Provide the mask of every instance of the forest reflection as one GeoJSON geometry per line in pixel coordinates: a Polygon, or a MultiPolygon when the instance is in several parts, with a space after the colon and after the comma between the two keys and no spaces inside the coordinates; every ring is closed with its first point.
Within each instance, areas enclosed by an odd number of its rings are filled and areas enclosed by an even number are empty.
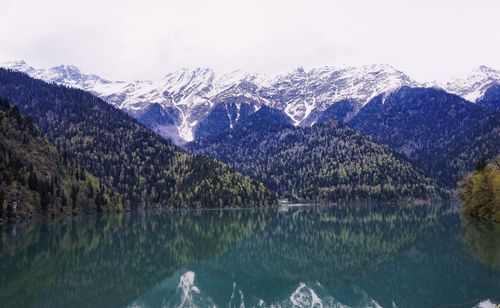
{"type": "Polygon", "coordinates": [[[500,269],[500,223],[496,222],[483,220],[476,218],[463,215],[461,217],[464,232],[463,235],[463,240],[466,247],[470,254],[487,267],[493,269],[500,269]]]}
{"type": "MultiPolygon", "coordinates": [[[[344,289],[377,271],[383,265],[414,245],[423,232],[437,223],[440,218],[450,214],[450,208],[445,206],[414,206],[385,204],[348,206],[288,208],[285,212],[277,209],[241,210],[220,210],[129,213],[95,217],[80,217],[63,221],[42,222],[30,225],[9,225],[2,228],[0,234],[0,307],[27,306],[95,306],[122,307],[141,299],[148,302],[148,298],[159,296],[163,302],[170,296],[174,296],[179,282],[178,275],[186,269],[196,272],[198,281],[210,295],[212,301],[218,305],[226,303],[234,283],[248,294],[252,294],[271,303],[303,281],[319,282],[327,290],[344,289]],[[159,283],[174,280],[169,291],[163,290],[157,295],[151,295],[159,283]]],[[[465,241],[473,251],[484,251],[482,244],[490,248],[481,257],[493,266],[498,266],[498,246],[491,242],[499,233],[490,234],[477,225],[465,226],[465,241]],[[483,236],[488,240],[480,241],[483,236]]]]}

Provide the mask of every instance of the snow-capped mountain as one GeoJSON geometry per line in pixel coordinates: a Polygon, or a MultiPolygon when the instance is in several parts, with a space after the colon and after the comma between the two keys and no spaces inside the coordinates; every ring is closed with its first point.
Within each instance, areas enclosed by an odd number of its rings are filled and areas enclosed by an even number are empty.
{"type": "Polygon", "coordinates": [[[321,113],[336,102],[347,99],[353,100],[362,106],[372,98],[382,93],[394,90],[403,86],[416,86],[417,83],[401,72],[388,65],[370,65],[358,67],[325,67],[313,69],[307,72],[303,68],[298,68],[288,73],[278,75],[265,85],[261,92],[261,96],[272,102],[272,107],[282,110],[291,117],[296,125],[309,126],[314,124],[321,113]]]}
{"type": "MultiPolygon", "coordinates": [[[[343,102],[343,114],[353,115],[372,98],[382,93],[387,93],[404,86],[420,86],[404,73],[388,65],[372,65],[356,67],[324,67],[312,69],[307,71],[300,67],[290,71],[269,75],[252,74],[238,71],[218,76],[214,71],[204,68],[177,70],[156,81],[111,81],[95,75],[83,73],[75,66],[62,65],[46,69],[33,68],[23,61],[4,63],[3,67],[23,72],[33,77],[47,81],[79,88],[94,93],[109,103],[127,112],[158,133],[179,143],[190,141],[196,138],[218,133],[230,129],[239,121],[250,115],[264,105],[281,110],[289,116],[295,125],[310,126],[316,123],[324,112],[331,112],[336,103],[343,102]]],[[[487,88],[500,80],[500,72],[482,66],[471,74],[453,80],[445,84],[432,84],[473,101],[482,95],[487,88]]]]}
{"type": "Polygon", "coordinates": [[[500,71],[484,66],[480,66],[480,67],[465,74],[460,75],[453,78],[447,82],[436,82],[430,85],[441,88],[451,93],[458,95],[467,100],[474,103],[479,101],[490,87],[494,85],[500,84],[500,71]]]}
{"type": "Polygon", "coordinates": [[[7,68],[26,73],[31,77],[54,83],[63,84],[67,86],[78,88],[88,91],[96,88],[100,88],[113,83],[98,76],[89,74],[85,74],[79,70],[76,66],[68,65],[61,65],[45,69],[34,68],[28,65],[25,61],[21,60],[22,61],[8,62],[0,66],[7,68]]]}

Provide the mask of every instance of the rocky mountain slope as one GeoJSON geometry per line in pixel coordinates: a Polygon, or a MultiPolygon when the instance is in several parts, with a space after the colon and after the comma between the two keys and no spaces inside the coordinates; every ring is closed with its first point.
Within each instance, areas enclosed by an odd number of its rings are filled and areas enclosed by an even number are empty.
{"type": "Polygon", "coordinates": [[[26,73],[32,77],[92,92],[114,106],[128,113],[162,136],[169,138],[178,144],[230,130],[239,121],[247,117],[265,105],[282,111],[292,119],[295,126],[309,127],[319,122],[323,122],[332,115],[343,121],[348,121],[371,99],[383,93],[389,94],[403,86],[415,87],[419,86],[441,88],[451,93],[456,94],[467,100],[496,110],[500,110],[500,97],[497,92],[491,89],[500,85],[500,71],[483,66],[446,82],[434,82],[419,84],[402,72],[388,65],[371,65],[356,67],[324,67],[305,70],[299,67],[289,71],[267,75],[252,74],[239,71],[220,75],[207,68],[183,69],[169,73],[158,81],[111,81],[92,74],[86,74],[74,66],[62,65],[44,69],[35,68],[22,61],[2,64],[7,68],[26,73]]]}
{"type": "Polygon", "coordinates": [[[77,67],[63,65],[45,69],[33,68],[23,61],[5,63],[3,67],[26,73],[32,77],[89,91],[95,94],[114,106],[127,112],[163,136],[171,138],[178,144],[232,128],[235,123],[257,110],[264,104],[283,111],[291,118],[296,126],[310,126],[315,123],[322,112],[337,101],[351,99],[358,105],[362,105],[378,94],[393,90],[404,85],[417,85],[407,75],[387,65],[373,65],[358,67],[328,67],[318,68],[307,71],[302,68],[267,76],[236,71],[228,74],[218,75],[212,70],[198,68],[193,70],[183,69],[168,74],[159,81],[138,81],[128,82],[107,80],[94,75],[83,73],[77,67]]]}
{"type": "Polygon", "coordinates": [[[480,67],[464,74],[457,76],[446,82],[436,82],[429,84],[429,85],[443,89],[450,93],[455,94],[473,103],[477,102],[484,96],[486,91],[492,86],[500,84],[500,71],[484,66],[480,66],[480,67]]]}

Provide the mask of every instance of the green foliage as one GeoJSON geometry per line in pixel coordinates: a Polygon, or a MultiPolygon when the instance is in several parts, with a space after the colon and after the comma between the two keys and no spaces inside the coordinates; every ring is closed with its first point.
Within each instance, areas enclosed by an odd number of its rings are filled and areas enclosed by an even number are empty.
{"type": "Polygon", "coordinates": [[[466,175],[460,183],[460,187],[459,196],[462,202],[461,205],[461,209],[464,214],[500,221],[500,156],[497,156],[494,162],[487,165],[481,161],[476,164],[476,171],[466,175]]]}
{"type": "Polygon", "coordinates": [[[108,187],[97,183],[94,178],[73,161],[62,158],[58,152],[40,133],[30,120],[21,115],[16,107],[11,107],[5,99],[0,97],[0,219],[25,218],[36,215],[53,216],[81,212],[90,212],[106,210],[114,210],[114,206],[121,203],[121,198],[108,187]],[[67,200],[72,200],[72,207],[68,206],[67,200]]]}
{"type": "MultiPolygon", "coordinates": [[[[131,209],[137,208],[249,206],[258,206],[269,205],[275,201],[275,196],[257,182],[241,174],[231,171],[227,165],[196,155],[188,155],[170,142],[152,132],[127,115],[87,92],[46,83],[29,77],[24,74],[0,69],[0,94],[10,98],[13,103],[17,105],[22,113],[31,116],[38,127],[46,136],[61,151],[64,158],[78,162],[84,169],[98,178],[100,182],[113,188],[124,197],[124,207],[131,209]]],[[[75,187],[74,194],[83,194],[82,189],[77,193],[75,187]]],[[[73,199],[67,198],[70,205],[73,199]]]]}
{"type": "Polygon", "coordinates": [[[375,200],[386,201],[406,198],[423,199],[434,197],[442,193],[438,185],[402,157],[370,138],[344,124],[334,121],[308,128],[297,128],[280,121],[274,123],[268,119],[265,109],[253,115],[242,125],[225,134],[200,140],[188,145],[189,149],[197,153],[210,156],[226,162],[238,170],[264,183],[280,196],[305,201],[345,202],[359,200],[375,200]],[[259,117],[267,120],[258,121],[259,117]]]}
{"type": "Polygon", "coordinates": [[[500,268],[500,223],[489,221],[479,220],[469,216],[463,215],[461,218],[462,224],[464,229],[463,238],[464,243],[470,253],[482,263],[489,268],[500,268]]]}

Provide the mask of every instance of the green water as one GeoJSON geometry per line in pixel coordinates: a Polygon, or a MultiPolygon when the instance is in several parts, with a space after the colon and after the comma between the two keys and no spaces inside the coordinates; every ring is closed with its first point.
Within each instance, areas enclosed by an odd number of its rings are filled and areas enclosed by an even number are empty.
{"type": "Polygon", "coordinates": [[[493,307],[500,302],[500,225],[470,219],[464,220],[450,207],[372,205],[367,206],[317,207],[295,207],[286,209],[202,211],[185,211],[161,213],[124,214],[99,217],[82,217],[55,222],[3,226],[0,232],[0,307],[260,307],[477,307],[493,307]]]}

